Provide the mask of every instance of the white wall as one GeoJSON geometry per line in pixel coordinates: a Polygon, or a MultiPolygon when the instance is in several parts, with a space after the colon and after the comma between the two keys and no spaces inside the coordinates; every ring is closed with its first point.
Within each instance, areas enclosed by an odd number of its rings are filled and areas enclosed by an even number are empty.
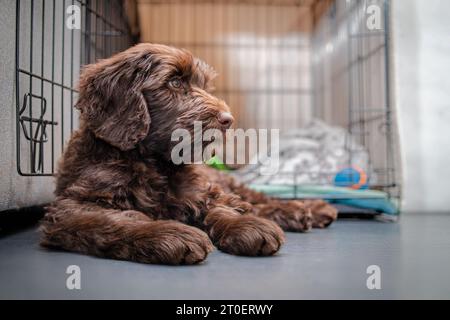
{"type": "Polygon", "coordinates": [[[450,71],[450,0],[392,0],[393,61],[394,65],[394,80],[396,103],[398,114],[403,167],[404,185],[404,211],[445,211],[450,212],[450,168],[449,164],[450,156],[450,80],[448,76],[450,71]]]}

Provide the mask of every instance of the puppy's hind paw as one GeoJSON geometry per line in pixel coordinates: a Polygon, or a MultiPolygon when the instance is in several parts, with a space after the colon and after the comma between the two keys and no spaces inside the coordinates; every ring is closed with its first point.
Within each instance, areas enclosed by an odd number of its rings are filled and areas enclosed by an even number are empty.
{"type": "Polygon", "coordinates": [[[299,232],[307,232],[313,227],[313,218],[310,211],[305,206],[302,202],[293,200],[291,201],[274,201],[266,204],[256,205],[255,208],[256,214],[261,217],[271,220],[278,224],[284,231],[299,232]]]}
{"type": "Polygon", "coordinates": [[[304,203],[307,208],[311,211],[313,228],[326,228],[337,219],[338,213],[337,209],[323,200],[308,200],[304,202],[304,203]]]}

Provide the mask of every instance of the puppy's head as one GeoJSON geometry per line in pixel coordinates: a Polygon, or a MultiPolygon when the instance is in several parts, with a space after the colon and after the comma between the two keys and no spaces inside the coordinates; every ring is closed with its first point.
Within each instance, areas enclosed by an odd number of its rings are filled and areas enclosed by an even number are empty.
{"type": "Polygon", "coordinates": [[[207,64],[191,55],[188,51],[155,44],[139,44],[108,59],[102,60],[95,64],[86,66],[81,75],[79,85],[80,95],[76,106],[81,112],[80,118],[83,124],[99,138],[122,150],[130,150],[141,144],[146,144],[165,152],[169,151],[171,133],[177,129],[186,129],[193,133],[194,121],[202,121],[203,130],[212,128],[224,130],[230,127],[233,119],[226,104],[211,94],[212,84],[210,84],[216,73],[207,64]]]}

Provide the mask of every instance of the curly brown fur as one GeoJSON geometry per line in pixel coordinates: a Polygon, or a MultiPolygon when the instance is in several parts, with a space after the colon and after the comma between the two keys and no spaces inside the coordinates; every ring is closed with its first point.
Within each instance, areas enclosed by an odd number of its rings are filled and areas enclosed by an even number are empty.
{"type": "Polygon", "coordinates": [[[295,201],[281,202],[251,190],[236,182],[232,178],[201,165],[174,165],[169,154],[175,142],[171,141],[171,133],[178,128],[193,131],[193,121],[202,121],[205,125],[203,129],[214,128],[225,130],[231,123],[220,122],[220,115],[229,112],[228,106],[210,93],[212,79],[215,75],[210,67],[184,50],[153,44],[140,44],[110,58],[88,66],[82,72],[79,85],[80,93],[76,108],[80,110],[80,127],[72,136],[59,163],[56,188],[56,199],[47,209],[47,213],[41,225],[42,245],[104,257],[150,263],[175,264],[193,264],[203,261],[215,245],[225,252],[242,255],[272,255],[278,251],[284,240],[283,229],[293,231],[305,231],[314,226],[323,227],[335,218],[335,210],[325,204],[316,206],[295,201]]]}

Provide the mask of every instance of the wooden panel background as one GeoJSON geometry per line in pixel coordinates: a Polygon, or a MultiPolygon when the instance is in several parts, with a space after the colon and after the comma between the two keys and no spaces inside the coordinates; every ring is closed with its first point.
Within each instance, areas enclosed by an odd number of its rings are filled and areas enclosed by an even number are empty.
{"type": "Polygon", "coordinates": [[[137,9],[141,41],[167,44],[188,49],[196,55],[206,61],[218,71],[219,76],[216,80],[216,94],[228,102],[237,120],[236,127],[247,128],[294,128],[308,121],[311,113],[310,48],[309,34],[313,26],[314,16],[313,0],[292,1],[164,1],[137,0],[137,9]]]}

